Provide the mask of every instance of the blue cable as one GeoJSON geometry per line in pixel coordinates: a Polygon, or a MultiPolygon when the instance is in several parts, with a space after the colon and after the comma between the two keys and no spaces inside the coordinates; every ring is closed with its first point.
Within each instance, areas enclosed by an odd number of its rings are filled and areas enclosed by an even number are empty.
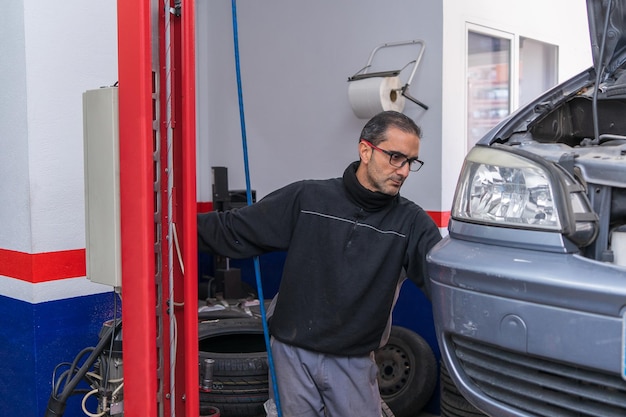
{"type": "MultiPolygon", "coordinates": [[[[249,169],[246,132],[240,68],[236,3],[236,0],[232,0],[232,12],[236,73],[238,92],[238,97],[243,150],[245,173],[247,204],[252,205],[252,198],[249,169]]],[[[261,314],[262,318],[265,342],[268,356],[268,361],[274,394],[274,401],[276,406],[278,417],[282,417],[282,412],[280,404],[279,393],[277,384],[268,328],[267,323],[262,286],[259,257],[255,256],[253,259],[261,314]]]]}

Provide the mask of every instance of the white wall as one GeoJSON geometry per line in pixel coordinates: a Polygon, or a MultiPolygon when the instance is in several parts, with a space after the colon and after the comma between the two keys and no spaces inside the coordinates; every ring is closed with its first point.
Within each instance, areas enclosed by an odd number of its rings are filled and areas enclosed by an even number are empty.
{"type": "Polygon", "coordinates": [[[28,159],[27,123],[25,34],[24,27],[24,10],[20,7],[6,7],[0,18],[0,49],[3,55],[0,61],[0,90],[3,96],[0,105],[0,248],[11,248],[15,250],[27,250],[31,247],[30,230],[30,213],[28,209],[30,188],[29,184],[28,159]]]}
{"type": "MultiPolygon", "coordinates": [[[[0,75],[1,98],[0,103],[0,252],[0,295],[35,303],[107,291],[111,288],[90,283],[82,276],[32,284],[29,279],[46,279],[46,272],[29,254],[52,253],[45,262],[68,262],[63,251],[85,249],[83,165],[82,93],[86,90],[112,84],[117,80],[117,21],[115,1],[85,2],[81,0],[69,0],[63,3],[19,0],[5,7],[0,15],[0,75]],[[6,271],[11,275],[7,277],[1,274],[6,271]]],[[[71,266],[72,274],[81,269],[71,266]]]]}
{"type": "Polygon", "coordinates": [[[85,2],[80,0],[70,0],[65,2],[18,1],[3,9],[0,25],[0,47],[2,51],[0,87],[4,98],[0,102],[0,199],[0,248],[9,249],[29,253],[84,248],[83,148],[82,143],[82,91],[114,83],[117,77],[116,1],[85,2]]]}
{"type": "MultiPolygon", "coordinates": [[[[428,0],[400,0],[385,2],[378,0],[321,1],[285,0],[239,0],[237,4],[241,69],[252,187],[260,197],[278,187],[299,179],[339,177],[349,162],[357,159],[357,141],[365,121],[354,116],[349,102],[347,79],[363,67],[374,47],[389,42],[422,39],[426,42],[425,52],[409,91],[413,96],[431,107],[427,112],[412,103],[406,105],[405,113],[416,119],[424,131],[420,157],[427,163],[419,174],[412,174],[401,193],[414,199],[428,210],[439,210],[441,112],[440,99],[441,73],[441,3],[428,0]]],[[[198,116],[198,201],[211,201],[211,165],[228,166],[231,188],[245,188],[241,138],[234,63],[231,2],[226,0],[197,2],[198,116]]],[[[373,64],[387,70],[399,69],[417,56],[418,47],[395,47],[375,56],[373,64]]],[[[410,75],[411,66],[401,74],[410,75]]]]}

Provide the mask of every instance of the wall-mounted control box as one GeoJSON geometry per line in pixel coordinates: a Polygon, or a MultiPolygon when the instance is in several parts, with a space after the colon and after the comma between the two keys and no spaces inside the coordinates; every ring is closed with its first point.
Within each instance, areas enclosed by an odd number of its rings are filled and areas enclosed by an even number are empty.
{"type": "Polygon", "coordinates": [[[86,254],[87,277],[90,281],[121,288],[120,186],[119,163],[119,138],[118,87],[104,87],[99,89],[89,90],[83,93],[84,161],[85,190],[86,254]]]}

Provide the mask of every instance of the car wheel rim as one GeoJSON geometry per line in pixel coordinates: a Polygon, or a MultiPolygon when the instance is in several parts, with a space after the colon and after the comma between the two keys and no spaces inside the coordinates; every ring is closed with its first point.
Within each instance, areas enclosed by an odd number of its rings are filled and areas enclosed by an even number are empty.
{"type": "Polygon", "coordinates": [[[379,365],[379,371],[378,382],[381,395],[386,396],[391,396],[403,390],[407,383],[411,370],[410,362],[406,353],[398,347],[393,345],[387,345],[377,353],[377,361],[379,365]]]}

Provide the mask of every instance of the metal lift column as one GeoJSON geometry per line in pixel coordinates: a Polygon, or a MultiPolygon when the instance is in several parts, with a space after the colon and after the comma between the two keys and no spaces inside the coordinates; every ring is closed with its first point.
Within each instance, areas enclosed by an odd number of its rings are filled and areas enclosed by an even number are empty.
{"type": "Polygon", "coordinates": [[[198,416],[197,269],[195,163],[195,103],[194,4],[192,0],[171,2],[143,0],[129,1],[118,0],[120,181],[122,268],[124,384],[125,416],[198,416]],[[158,16],[158,22],[151,22],[152,16],[158,16]]]}

